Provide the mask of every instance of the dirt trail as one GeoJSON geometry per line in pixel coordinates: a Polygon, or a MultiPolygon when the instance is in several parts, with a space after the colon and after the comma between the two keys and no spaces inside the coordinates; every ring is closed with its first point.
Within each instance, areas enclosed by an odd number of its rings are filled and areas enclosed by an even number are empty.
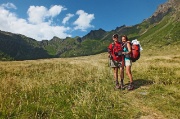
{"type": "MultiPolygon", "coordinates": [[[[136,108],[142,110],[140,111],[146,114],[141,116],[140,115],[140,119],[167,119],[167,118],[163,116],[163,113],[155,109],[145,105],[143,101],[142,103],[143,100],[141,100],[135,97],[135,94],[140,93],[139,90],[140,89],[137,89],[133,91],[126,94],[126,99],[130,101],[132,106],[135,106],[136,108]],[[133,99],[131,98],[134,97],[133,99]]],[[[147,86],[143,86],[140,90],[142,90],[142,88],[148,88],[147,86]]]]}

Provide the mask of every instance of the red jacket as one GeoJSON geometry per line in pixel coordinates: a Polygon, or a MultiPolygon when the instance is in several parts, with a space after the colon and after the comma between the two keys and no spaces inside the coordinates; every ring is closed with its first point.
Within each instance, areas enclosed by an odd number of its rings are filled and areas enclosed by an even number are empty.
{"type": "Polygon", "coordinates": [[[122,43],[120,42],[114,42],[110,44],[108,48],[108,51],[111,56],[112,56],[113,60],[118,61],[123,61],[123,56],[118,56],[117,53],[119,52],[123,52],[122,43]]]}

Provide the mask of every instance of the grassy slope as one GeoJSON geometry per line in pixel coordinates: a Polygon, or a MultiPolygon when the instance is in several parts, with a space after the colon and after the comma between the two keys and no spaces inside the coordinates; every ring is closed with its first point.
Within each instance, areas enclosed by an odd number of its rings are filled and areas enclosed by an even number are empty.
{"type": "MultiPolygon", "coordinates": [[[[0,62],[0,114],[0,118],[16,118],[20,119],[29,118],[86,118],[123,118],[121,119],[130,118],[158,118],[162,119],[167,118],[172,118],[176,119],[180,118],[180,74],[180,55],[178,54],[156,56],[154,55],[150,57],[145,51],[143,51],[140,59],[134,64],[132,69],[136,87],[136,90],[128,92],[127,90],[122,91],[114,89],[113,77],[112,72],[108,66],[107,54],[103,53],[98,55],[74,58],[49,59],[32,61],[0,62]]],[[[127,84],[129,78],[125,77],[125,83],[127,84]]]]}
{"type": "Polygon", "coordinates": [[[161,52],[168,54],[173,54],[180,51],[180,33],[179,35],[180,29],[180,25],[179,21],[175,20],[175,18],[171,15],[173,14],[168,14],[170,15],[165,16],[160,22],[149,26],[149,27],[146,32],[137,39],[141,41],[141,44],[146,51],[149,51],[149,54],[154,55],[154,54],[157,55],[163,53],[161,52]]]}

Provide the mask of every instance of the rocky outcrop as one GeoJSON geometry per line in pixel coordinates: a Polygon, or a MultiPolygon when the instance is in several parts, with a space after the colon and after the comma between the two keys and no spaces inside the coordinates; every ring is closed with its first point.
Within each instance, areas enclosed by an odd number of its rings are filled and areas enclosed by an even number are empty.
{"type": "Polygon", "coordinates": [[[149,21],[151,24],[156,23],[157,23],[162,20],[163,17],[170,13],[174,14],[172,13],[175,12],[179,11],[180,0],[169,0],[169,1],[163,4],[159,5],[157,9],[153,15],[149,18],[146,20],[149,21]]]}

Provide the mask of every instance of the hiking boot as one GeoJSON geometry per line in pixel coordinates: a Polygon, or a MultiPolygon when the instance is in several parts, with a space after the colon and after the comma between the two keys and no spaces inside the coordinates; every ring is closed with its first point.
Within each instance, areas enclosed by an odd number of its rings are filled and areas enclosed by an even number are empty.
{"type": "Polygon", "coordinates": [[[117,89],[121,89],[120,88],[119,84],[116,84],[115,88],[117,89]]]}
{"type": "Polygon", "coordinates": [[[134,89],[134,85],[131,83],[130,83],[127,88],[129,91],[134,89]]]}
{"type": "Polygon", "coordinates": [[[124,90],[125,88],[124,84],[122,82],[120,85],[121,90],[124,90]]]}
{"type": "Polygon", "coordinates": [[[115,87],[116,89],[120,89],[119,83],[120,82],[116,81],[116,86],[115,87]]]}

